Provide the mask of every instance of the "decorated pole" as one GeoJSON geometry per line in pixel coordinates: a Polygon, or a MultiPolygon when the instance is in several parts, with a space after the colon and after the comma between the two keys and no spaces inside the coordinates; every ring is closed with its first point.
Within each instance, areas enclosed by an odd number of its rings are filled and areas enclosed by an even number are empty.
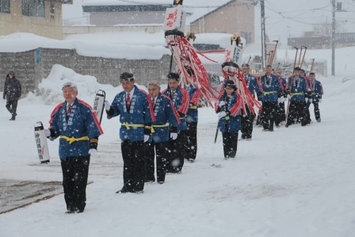
{"type": "Polygon", "coordinates": [[[225,54],[225,61],[222,65],[222,72],[225,80],[233,80],[237,86],[237,90],[236,92],[238,96],[242,101],[241,105],[242,113],[246,113],[247,109],[245,108],[248,107],[250,112],[254,114],[254,104],[260,109],[261,105],[250,92],[247,87],[246,80],[243,75],[241,71],[239,66],[242,61],[242,53],[243,45],[239,36],[233,35],[231,38],[231,49],[226,49],[225,54]]]}
{"type": "Polygon", "coordinates": [[[199,58],[199,56],[203,56],[211,61],[216,62],[208,58],[203,54],[196,52],[195,48],[190,44],[189,40],[193,40],[197,37],[191,33],[186,37],[184,36],[185,28],[186,11],[184,13],[182,5],[183,1],[175,0],[173,2],[174,7],[166,9],[165,18],[163,29],[165,30],[165,37],[166,43],[171,52],[171,58],[169,72],[174,71],[180,75],[181,79],[180,83],[183,85],[192,85],[201,90],[201,99],[207,100],[211,106],[213,106],[213,102],[217,100],[218,95],[218,91],[211,86],[208,74],[205,68],[199,58]],[[175,70],[173,68],[173,62],[175,62],[175,70]]]}

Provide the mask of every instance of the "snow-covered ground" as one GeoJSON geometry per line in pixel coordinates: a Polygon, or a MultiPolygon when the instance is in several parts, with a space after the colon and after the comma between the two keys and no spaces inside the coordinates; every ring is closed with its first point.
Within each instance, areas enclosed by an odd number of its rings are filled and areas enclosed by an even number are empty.
{"type": "MultiPolygon", "coordinates": [[[[168,174],[165,184],[150,183],[145,186],[144,194],[115,194],[122,186],[122,160],[118,135],[119,121],[103,119],[102,124],[105,134],[100,137],[98,153],[91,161],[89,180],[94,182],[87,187],[87,207],[84,213],[66,216],[64,199],[62,194],[46,200],[0,215],[0,236],[9,237],[35,236],[70,237],[152,236],[159,237],[213,237],[217,236],[230,237],[352,237],[355,232],[355,187],[353,183],[355,163],[353,152],[355,143],[353,138],[354,126],[355,81],[354,77],[355,69],[348,66],[344,74],[343,69],[349,55],[355,55],[355,48],[337,49],[337,77],[319,78],[324,86],[325,94],[320,105],[322,122],[305,127],[294,125],[288,128],[282,127],[272,132],[262,132],[260,127],[254,127],[253,141],[239,141],[237,158],[233,160],[223,160],[221,133],[214,145],[217,117],[211,108],[200,108],[200,121],[198,127],[198,155],[195,163],[186,163],[181,175],[168,174]]],[[[66,81],[74,81],[79,87],[79,98],[93,104],[95,92],[100,88],[106,90],[110,102],[122,88],[98,84],[95,78],[78,74],[59,65],[55,65],[50,75],[38,86],[46,92],[46,96],[29,95],[19,101],[17,121],[7,121],[11,117],[4,107],[4,100],[0,101],[1,138],[0,179],[4,181],[4,187],[0,192],[0,202],[11,201],[3,199],[13,180],[61,182],[61,170],[57,151],[59,141],[49,142],[51,160],[50,164],[39,164],[32,128],[37,121],[42,121],[48,126],[49,114],[56,104],[61,101],[61,85],[66,81]]],[[[330,50],[321,50],[309,57],[315,58],[329,54],[330,50]]]]}

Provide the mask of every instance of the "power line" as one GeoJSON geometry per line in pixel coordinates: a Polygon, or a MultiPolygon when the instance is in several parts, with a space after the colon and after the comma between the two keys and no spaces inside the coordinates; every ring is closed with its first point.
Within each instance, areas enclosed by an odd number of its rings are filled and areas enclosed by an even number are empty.
{"type": "MultiPolygon", "coordinates": [[[[315,23],[310,23],[308,20],[307,22],[305,21],[299,20],[299,17],[306,14],[310,12],[317,11],[321,11],[329,7],[332,4],[328,3],[327,5],[320,7],[308,9],[306,11],[304,10],[289,11],[289,12],[282,11],[282,12],[277,10],[277,7],[269,1],[267,1],[268,4],[267,9],[273,12],[282,17],[282,19],[285,19],[299,23],[307,25],[318,25],[315,23]],[[289,16],[284,15],[286,14],[291,14],[289,13],[294,13],[298,15],[289,16]]],[[[331,12],[331,10],[327,11],[325,12],[331,12]]],[[[308,17],[307,15],[307,19],[311,19],[308,17]]]]}
{"type": "MultiPolygon", "coordinates": [[[[316,10],[320,10],[325,8],[330,5],[328,4],[329,5],[319,8],[308,9],[307,11],[303,11],[297,15],[293,16],[288,16],[284,15],[284,13],[278,11],[273,9],[274,8],[268,7],[267,6],[268,10],[269,10],[277,14],[283,18],[281,19],[285,19],[300,23],[307,25],[317,25],[314,23],[310,23],[309,21],[305,21],[299,20],[299,17],[312,11],[316,10]]],[[[308,17],[307,17],[308,19],[310,18],[308,17]]],[[[299,12],[298,10],[297,12],[299,12]]],[[[319,18],[318,16],[317,18],[319,18]]]]}

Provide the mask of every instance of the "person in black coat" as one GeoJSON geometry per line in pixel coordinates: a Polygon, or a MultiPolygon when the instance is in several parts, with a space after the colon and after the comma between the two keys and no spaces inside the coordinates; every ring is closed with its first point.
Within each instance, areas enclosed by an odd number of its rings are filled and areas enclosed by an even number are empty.
{"type": "Polygon", "coordinates": [[[12,117],[9,119],[14,121],[17,115],[17,110],[18,100],[20,99],[21,95],[21,85],[20,81],[16,78],[14,73],[15,72],[11,71],[7,74],[5,82],[3,95],[3,99],[6,99],[6,106],[7,110],[11,113],[12,117]]]}

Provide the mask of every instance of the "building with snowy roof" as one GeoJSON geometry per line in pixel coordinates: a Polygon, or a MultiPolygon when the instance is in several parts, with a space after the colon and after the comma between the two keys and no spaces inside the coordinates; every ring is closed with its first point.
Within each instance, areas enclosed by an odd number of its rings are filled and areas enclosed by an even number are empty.
{"type": "MultiPolygon", "coordinates": [[[[217,1],[211,0],[200,1],[196,0],[185,0],[183,6],[187,14],[186,20],[187,24],[186,31],[190,31],[194,33],[222,33],[237,34],[245,38],[247,43],[254,43],[254,1],[244,0],[221,0],[217,1]]],[[[114,0],[106,1],[103,0],[99,1],[87,0],[82,3],[83,12],[89,14],[89,22],[90,28],[99,27],[104,31],[104,27],[115,26],[117,31],[132,30],[132,25],[137,30],[141,30],[147,32],[156,32],[162,30],[162,26],[164,22],[166,8],[172,7],[172,0],[151,1],[147,0],[131,1],[114,0]]],[[[110,31],[114,31],[111,27],[110,31]]]]}
{"type": "Polygon", "coordinates": [[[19,32],[33,33],[42,36],[54,39],[63,39],[62,24],[62,4],[72,4],[74,0],[44,0],[28,1],[0,0],[0,35],[6,35],[19,32]]]}

